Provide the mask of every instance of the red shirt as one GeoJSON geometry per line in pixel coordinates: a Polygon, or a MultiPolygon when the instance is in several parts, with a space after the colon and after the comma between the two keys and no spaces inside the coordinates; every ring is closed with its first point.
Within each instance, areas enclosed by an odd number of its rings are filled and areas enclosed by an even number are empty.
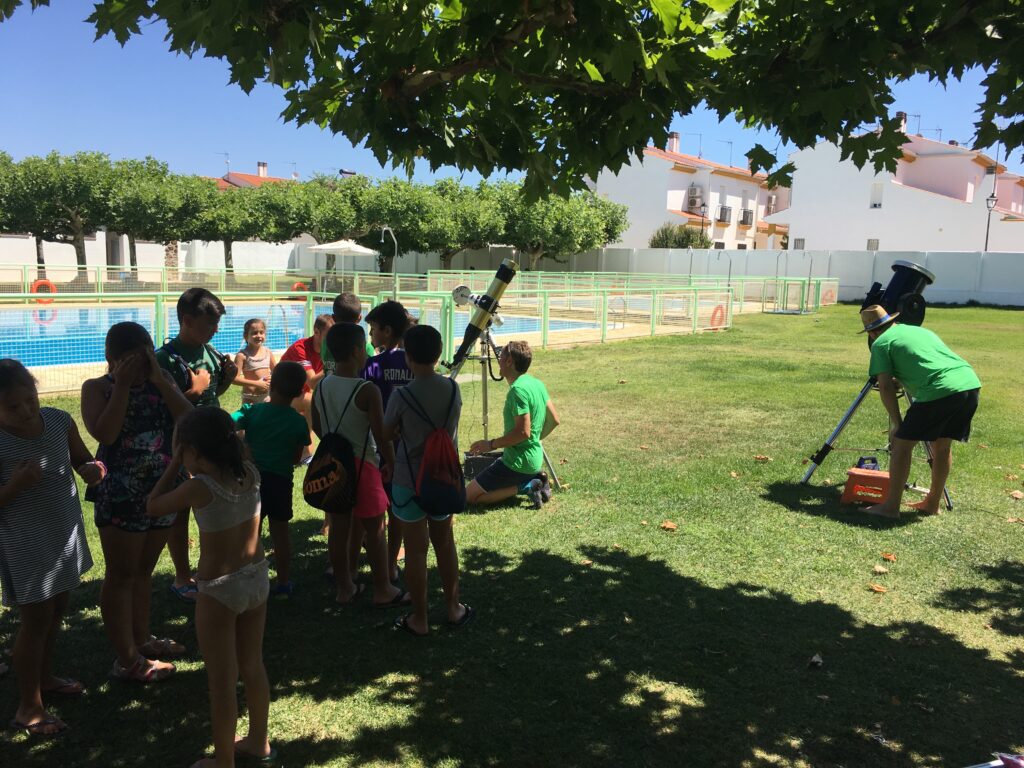
{"type": "MultiPolygon", "coordinates": [[[[280,361],[290,361],[300,363],[305,370],[312,370],[315,375],[323,372],[323,363],[318,345],[314,344],[314,337],[310,336],[299,340],[294,343],[282,354],[280,361]]],[[[311,391],[308,385],[304,385],[303,393],[311,391]]]]}

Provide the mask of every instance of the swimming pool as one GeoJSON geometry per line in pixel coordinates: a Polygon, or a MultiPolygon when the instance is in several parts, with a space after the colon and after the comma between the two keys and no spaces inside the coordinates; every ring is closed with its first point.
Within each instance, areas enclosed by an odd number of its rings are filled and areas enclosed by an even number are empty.
{"type": "MultiPolygon", "coordinates": [[[[35,308],[27,306],[0,307],[0,357],[18,359],[27,367],[103,362],[105,336],[109,327],[117,322],[133,321],[154,332],[154,307],[135,306],[65,308],[35,308]]],[[[242,330],[247,319],[257,317],[264,319],[268,327],[267,343],[273,350],[282,350],[304,336],[304,304],[292,302],[269,304],[227,305],[212,345],[223,353],[234,354],[243,346],[242,330]]],[[[492,332],[496,337],[539,332],[542,323],[538,318],[506,317],[503,325],[492,332]]],[[[558,331],[599,328],[599,324],[580,321],[551,319],[549,323],[549,331],[558,331]]],[[[469,312],[456,312],[453,342],[459,343],[469,318],[469,312]]],[[[172,307],[166,322],[168,335],[174,337],[180,328],[172,307]]],[[[438,327],[439,312],[427,310],[420,321],[438,327]]],[[[315,304],[316,314],[330,313],[330,304],[315,304]]]]}

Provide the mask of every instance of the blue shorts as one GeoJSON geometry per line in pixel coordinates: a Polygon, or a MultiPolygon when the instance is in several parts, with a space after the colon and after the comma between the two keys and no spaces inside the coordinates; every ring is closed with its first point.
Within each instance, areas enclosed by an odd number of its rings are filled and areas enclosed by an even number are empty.
{"type": "Polygon", "coordinates": [[[415,490],[402,485],[392,483],[391,487],[392,511],[402,522],[415,523],[429,517],[433,521],[443,521],[451,518],[451,513],[439,516],[429,515],[414,500],[415,490]]]}
{"type": "Polygon", "coordinates": [[[474,481],[486,492],[490,492],[505,488],[514,487],[518,490],[534,479],[538,477],[538,472],[530,473],[520,473],[509,468],[504,464],[503,459],[499,458],[474,477],[474,481]]]}

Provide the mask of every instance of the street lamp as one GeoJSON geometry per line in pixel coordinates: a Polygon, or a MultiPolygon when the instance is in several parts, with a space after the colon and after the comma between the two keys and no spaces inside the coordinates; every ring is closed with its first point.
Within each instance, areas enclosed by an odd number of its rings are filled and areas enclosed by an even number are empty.
{"type": "Polygon", "coordinates": [[[705,221],[708,210],[708,206],[706,203],[702,203],[699,207],[701,218],[701,222],[702,240],[705,233],[705,221]]]}
{"type": "Polygon", "coordinates": [[[380,241],[382,245],[385,243],[384,235],[389,234],[394,244],[393,267],[393,299],[397,302],[399,284],[397,270],[398,247],[396,238],[393,231],[390,226],[383,226],[382,228],[380,241]]]}
{"type": "Polygon", "coordinates": [[[992,213],[997,203],[997,198],[994,192],[986,198],[985,202],[988,212],[984,251],[987,252],[989,247],[989,238],[992,213]]]}

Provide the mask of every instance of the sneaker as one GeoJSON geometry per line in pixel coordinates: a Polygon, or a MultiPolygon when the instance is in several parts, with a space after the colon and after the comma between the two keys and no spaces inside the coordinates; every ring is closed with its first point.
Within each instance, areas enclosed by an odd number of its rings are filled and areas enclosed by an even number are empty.
{"type": "Polygon", "coordinates": [[[528,484],[526,494],[528,498],[532,501],[532,505],[534,509],[541,509],[544,503],[543,495],[542,494],[543,483],[539,478],[533,480],[528,484]]]}
{"type": "Polygon", "coordinates": [[[294,582],[290,581],[286,584],[277,584],[274,588],[273,593],[274,599],[287,600],[291,598],[294,590],[294,582]]]}
{"type": "Polygon", "coordinates": [[[544,504],[550,501],[552,495],[552,491],[546,471],[541,471],[538,476],[542,483],[541,494],[544,504]]]}

